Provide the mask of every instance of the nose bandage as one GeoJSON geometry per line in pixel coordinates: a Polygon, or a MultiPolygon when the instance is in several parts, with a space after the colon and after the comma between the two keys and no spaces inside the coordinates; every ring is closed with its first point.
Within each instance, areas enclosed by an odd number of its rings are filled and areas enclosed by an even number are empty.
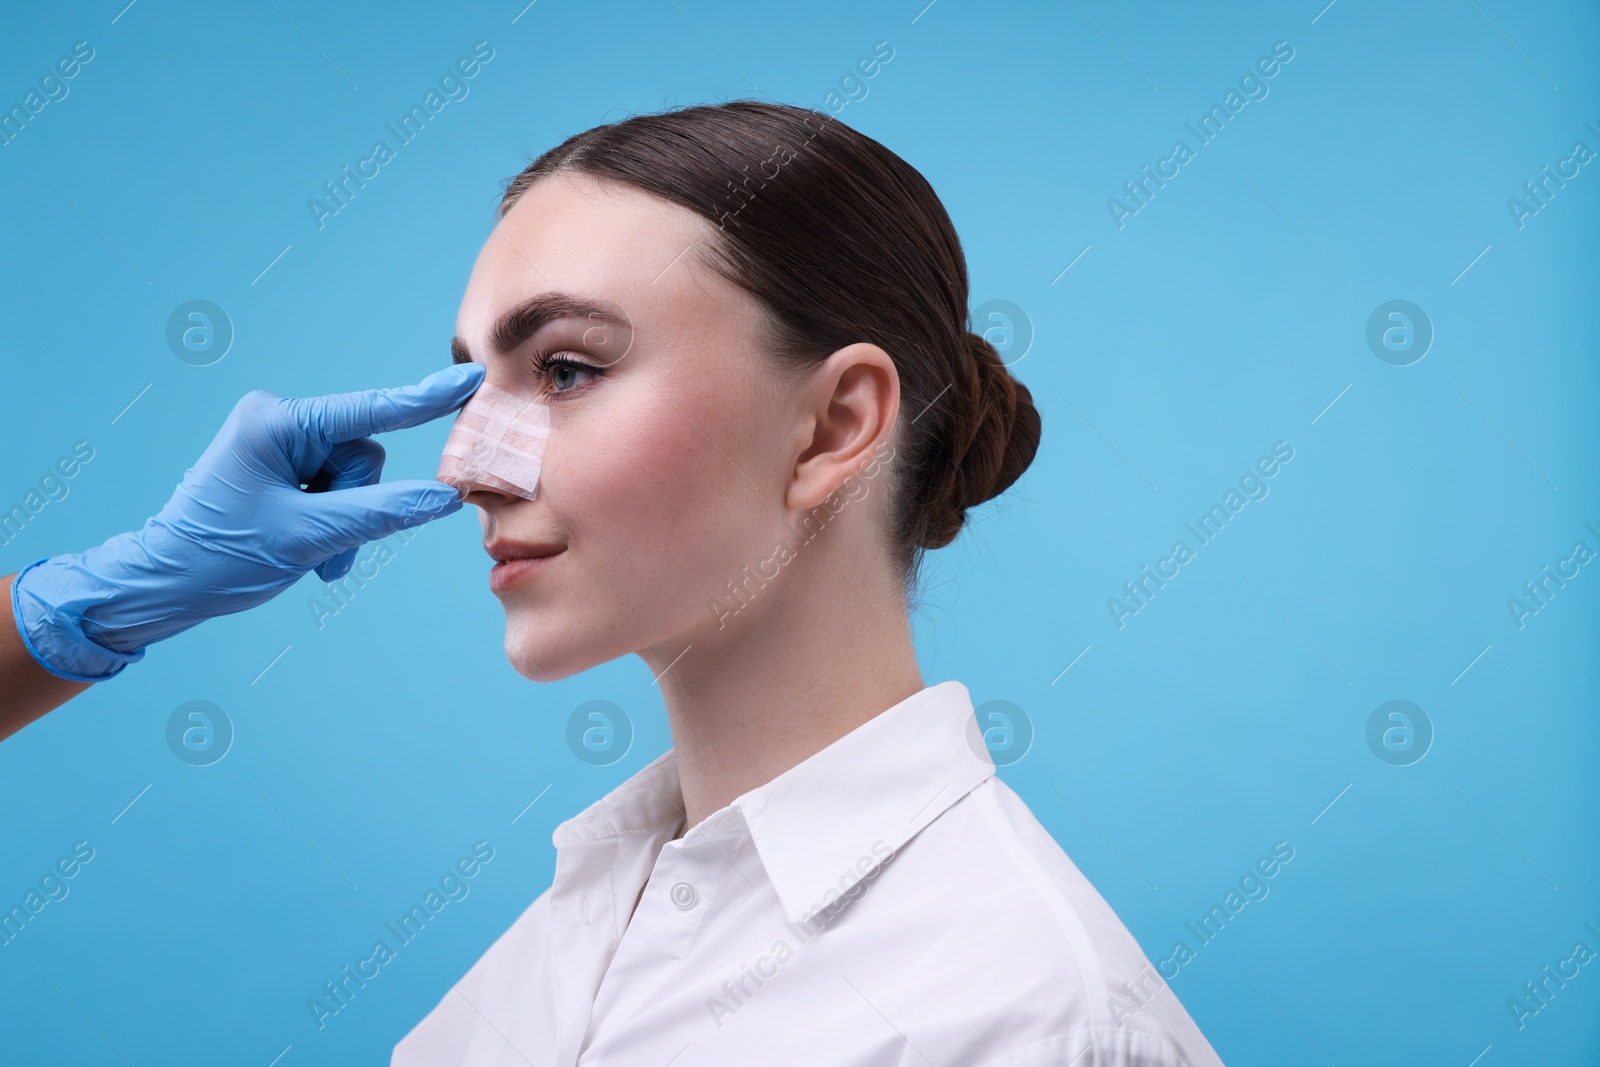
{"type": "Polygon", "coordinates": [[[495,490],[532,500],[536,499],[538,479],[550,426],[549,405],[525,399],[484,381],[460,411],[445,444],[436,480],[452,485],[464,496],[476,487],[495,490]]]}

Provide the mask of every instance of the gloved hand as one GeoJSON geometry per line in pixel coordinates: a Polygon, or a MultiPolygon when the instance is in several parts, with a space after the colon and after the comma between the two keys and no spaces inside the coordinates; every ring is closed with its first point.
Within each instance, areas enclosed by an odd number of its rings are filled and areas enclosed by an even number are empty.
{"type": "Polygon", "coordinates": [[[283,398],[259,390],[244,396],[164,508],[138,531],[120,534],[87,551],[38,560],[23,568],[12,581],[12,604],[20,634],[33,657],[49,672],[72,681],[102,681],[142,658],[147,646],[216,616],[240,612],[272,598],[312,569],[327,582],[347,574],[362,543],[450,514],[463,505],[456,488],[434,480],[378,481],[386,453],[370,434],[417,426],[461,407],[483,379],[483,365],[470,363],[450,366],[411,386],[302,398],[283,398]]]}

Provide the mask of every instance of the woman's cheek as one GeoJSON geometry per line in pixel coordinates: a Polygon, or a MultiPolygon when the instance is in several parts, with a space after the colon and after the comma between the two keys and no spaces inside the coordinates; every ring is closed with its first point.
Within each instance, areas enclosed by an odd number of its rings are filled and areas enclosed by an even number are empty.
{"type": "Polygon", "coordinates": [[[669,408],[665,415],[655,412],[609,420],[604,433],[589,433],[581,443],[569,439],[558,460],[561,469],[552,477],[561,477],[568,489],[563,494],[565,519],[573,525],[590,527],[592,531],[605,536],[608,524],[617,532],[632,535],[670,526],[684,507],[693,505],[690,497],[697,489],[696,464],[700,462],[695,442],[705,443],[690,425],[669,408]]]}

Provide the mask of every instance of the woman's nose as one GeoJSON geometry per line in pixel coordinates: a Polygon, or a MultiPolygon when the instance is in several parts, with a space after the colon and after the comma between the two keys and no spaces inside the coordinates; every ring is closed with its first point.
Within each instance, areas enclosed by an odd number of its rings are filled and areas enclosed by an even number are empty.
{"type": "Polygon", "coordinates": [[[550,431],[549,407],[500,389],[485,381],[458,414],[442,454],[437,480],[457,486],[469,503],[473,493],[485,491],[532,500],[536,498],[544,450],[550,431]]]}
{"type": "MultiPolygon", "coordinates": [[[[465,504],[474,505],[485,511],[495,511],[533,499],[519,493],[497,488],[474,481],[465,484],[466,491],[463,500],[465,504]]],[[[458,484],[458,489],[464,488],[458,484]]]]}

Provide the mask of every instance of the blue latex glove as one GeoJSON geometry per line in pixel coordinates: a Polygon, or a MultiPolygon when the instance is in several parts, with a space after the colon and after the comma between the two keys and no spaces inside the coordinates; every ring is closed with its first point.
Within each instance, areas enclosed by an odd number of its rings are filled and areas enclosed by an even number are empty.
{"type": "Polygon", "coordinates": [[[386,453],[370,434],[417,426],[461,407],[482,381],[484,366],[469,362],[439,371],[413,386],[290,399],[257,390],[241,398],[199,461],[188,471],[166,506],[139,531],[121,534],[90,550],[34,561],[17,574],[12,584],[12,605],[20,634],[33,657],[49,672],[72,681],[101,681],[143,658],[145,647],[213,617],[243,611],[275,596],[313,569],[326,582],[346,574],[361,544],[454,512],[463,505],[456,488],[434,480],[378,481],[386,453]]]}

